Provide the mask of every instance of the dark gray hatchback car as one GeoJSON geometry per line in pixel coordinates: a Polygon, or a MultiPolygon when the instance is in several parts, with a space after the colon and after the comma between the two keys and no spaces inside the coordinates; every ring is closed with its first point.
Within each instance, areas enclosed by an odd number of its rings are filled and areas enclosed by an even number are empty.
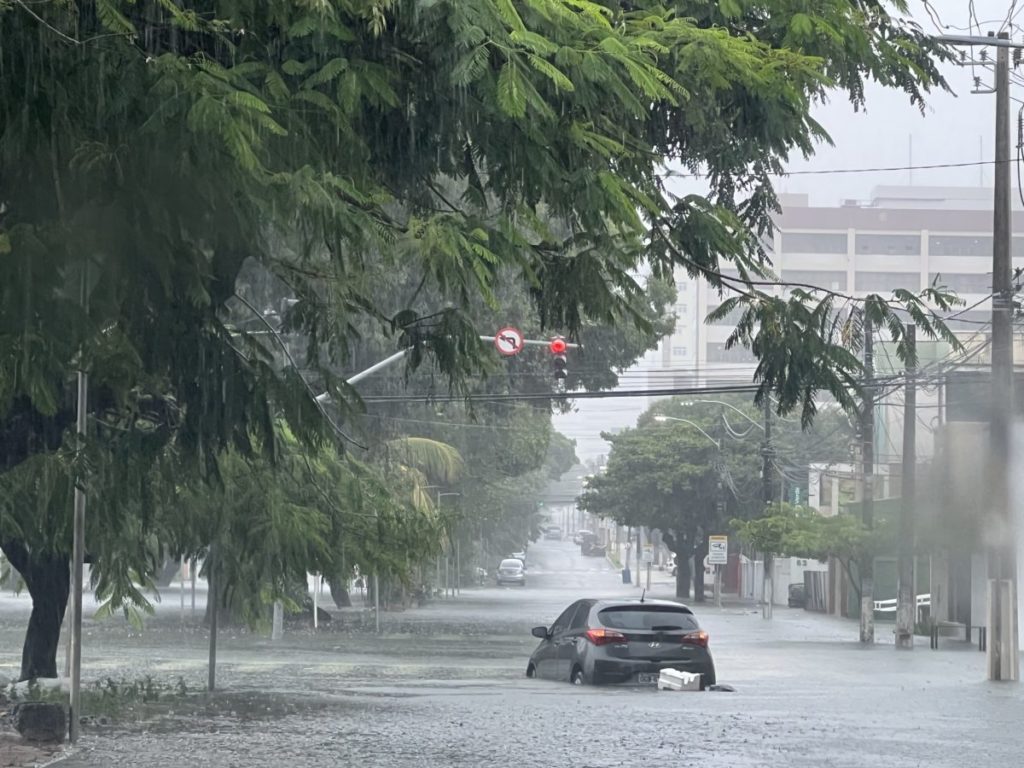
{"type": "Polygon", "coordinates": [[[607,600],[583,599],[572,604],[559,616],[551,627],[535,627],[532,634],[542,640],[531,656],[526,671],[527,676],[569,681],[575,684],[655,684],[662,669],[671,668],[701,674],[701,689],[716,683],[714,663],[708,647],[708,637],[689,608],[683,604],[661,600],[607,600]]]}

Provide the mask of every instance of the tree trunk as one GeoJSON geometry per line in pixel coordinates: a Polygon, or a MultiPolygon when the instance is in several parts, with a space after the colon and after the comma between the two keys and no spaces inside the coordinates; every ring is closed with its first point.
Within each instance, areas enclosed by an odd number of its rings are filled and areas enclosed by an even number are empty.
{"type": "Polygon", "coordinates": [[[704,559],[708,552],[707,537],[703,536],[698,546],[694,550],[694,600],[698,603],[702,603],[706,601],[705,590],[705,582],[704,559]]]}
{"type": "Polygon", "coordinates": [[[689,546],[681,546],[676,553],[677,572],[676,573],[676,597],[687,601],[690,599],[691,579],[691,551],[689,546]]]}
{"type": "Polygon", "coordinates": [[[337,608],[344,608],[352,606],[352,600],[348,589],[344,585],[346,581],[331,581],[329,584],[333,600],[337,608]]]}
{"type": "Polygon", "coordinates": [[[34,555],[19,541],[7,540],[2,543],[2,550],[12,565],[21,575],[32,599],[32,609],[23,647],[20,680],[57,677],[57,654],[61,630],[70,591],[70,569],[68,554],[43,552],[34,555]]]}

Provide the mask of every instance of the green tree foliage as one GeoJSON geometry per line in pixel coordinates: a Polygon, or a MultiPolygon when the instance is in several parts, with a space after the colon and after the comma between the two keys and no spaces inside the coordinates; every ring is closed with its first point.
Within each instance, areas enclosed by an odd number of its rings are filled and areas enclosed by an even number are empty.
{"type": "MultiPolygon", "coordinates": [[[[721,283],[719,263],[737,262],[744,276],[764,270],[757,248],[775,200],[768,180],[792,150],[808,153],[825,132],[808,117],[809,105],[836,85],[859,102],[864,77],[902,88],[915,100],[941,81],[932,62],[944,53],[886,11],[902,4],[831,0],[810,12],[776,0],[767,7],[736,0],[721,4],[550,0],[334,0],[310,4],[273,0],[69,0],[35,3],[0,0],[0,466],[7,471],[62,447],[73,420],[74,369],[89,370],[92,439],[106,440],[113,429],[146,446],[154,468],[165,447],[180,472],[217,476],[227,455],[277,463],[280,422],[313,451],[336,438],[303,380],[312,376],[338,407],[353,400],[336,375],[367,322],[413,346],[412,364],[431,358],[448,381],[466,381],[485,368],[469,308],[499,306],[499,293],[511,280],[526,286],[538,326],[580,336],[587,322],[652,330],[636,269],[644,262],[666,279],[679,267],[721,283]],[[304,358],[284,364],[259,335],[250,301],[239,299],[245,271],[275,276],[296,300],[283,314],[284,327],[303,336],[304,358]],[[375,297],[376,275],[411,263],[420,282],[443,300],[425,315],[410,300],[385,308],[375,297]],[[663,187],[665,161],[708,174],[712,193],[675,199],[663,187]]],[[[844,325],[853,341],[824,335],[823,312],[776,305],[748,283],[741,298],[764,320],[756,334],[749,313],[738,338],[762,358],[761,383],[787,407],[813,412],[814,390],[825,385],[842,402],[855,371],[856,322],[844,325]],[[822,343],[787,348],[795,333],[822,343]]],[[[153,468],[126,475],[118,457],[102,498],[113,529],[147,542],[152,504],[134,482],[148,483],[153,468]]],[[[22,504],[10,508],[2,549],[32,572],[36,555],[67,560],[67,518],[37,531],[22,504]]],[[[91,471],[83,451],[63,450],[63,475],[81,480],[91,471]]],[[[871,305],[889,323],[897,320],[880,298],[871,305]]],[[[901,294],[894,301],[915,307],[916,298],[901,294]]]]}
{"type": "Polygon", "coordinates": [[[783,504],[770,507],[762,517],[746,521],[734,520],[733,525],[741,539],[759,551],[771,554],[827,560],[833,557],[847,573],[849,583],[860,598],[860,580],[854,577],[858,566],[868,560],[892,552],[895,539],[894,522],[883,518],[876,518],[874,526],[869,530],[859,517],[847,513],[826,517],[809,508],[783,504]]]}
{"type": "MultiPolygon", "coordinates": [[[[761,480],[763,432],[758,429],[761,413],[736,396],[726,396],[721,403],[677,398],[660,402],[639,417],[637,428],[604,437],[613,444],[605,472],[591,479],[579,502],[584,509],[628,526],[644,526],[661,530],[670,546],[683,559],[702,551],[708,534],[723,531],[729,523],[759,517],[764,509],[763,484],[761,480]],[[671,417],[668,421],[658,422],[658,415],[671,417]]],[[[845,414],[836,409],[826,412],[826,417],[805,430],[796,421],[775,421],[772,440],[776,458],[773,468],[773,493],[780,492],[779,475],[792,482],[807,482],[807,463],[834,460],[835,454],[846,452],[852,432],[845,414]]],[[[680,568],[679,597],[688,595],[688,584],[680,568]]]]}
{"type": "MultiPolygon", "coordinates": [[[[811,517],[821,519],[819,514],[810,508],[782,503],[771,505],[763,516],[747,520],[732,519],[731,526],[741,541],[749,545],[755,551],[774,556],[787,554],[790,547],[796,547],[802,554],[808,550],[808,542],[803,539],[812,530],[816,520],[810,520],[811,517]]],[[[815,548],[813,543],[809,549],[815,548]]]]}
{"type": "MultiPolygon", "coordinates": [[[[680,563],[687,563],[702,541],[724,521],[724,513],[743,514],[744,507],[756,500],[739,489],[732,468],[755,461],[756,444],[726,445],[723,452],[696,429],[677,423],[654,424],[603,436],[613,444],[605,472],[591,479],[579,501],[581,508],[627,526],[644,526],[661,530],[666,542],[677,555],[680,563]]],[[[685,599],[689,594],[689,565],[677,571],[677,594],[685,599]]],[[[705,425],[714,431],[715,425],[708,420],[705,425]]]]}

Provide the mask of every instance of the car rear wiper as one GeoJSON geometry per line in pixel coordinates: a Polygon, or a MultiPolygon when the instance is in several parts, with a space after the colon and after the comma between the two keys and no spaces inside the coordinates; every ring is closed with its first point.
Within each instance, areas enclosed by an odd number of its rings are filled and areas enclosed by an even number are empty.
{"type": "Polygon", "coordinates": [[[674,625],[660,625],[651,627],[651,631],[664,631],[683,630],[683,627],[674,625]]]}

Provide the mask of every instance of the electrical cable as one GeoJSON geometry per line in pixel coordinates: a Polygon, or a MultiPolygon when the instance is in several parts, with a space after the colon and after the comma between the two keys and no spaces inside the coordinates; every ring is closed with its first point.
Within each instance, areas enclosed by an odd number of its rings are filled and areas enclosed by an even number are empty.
{"type": "MultiPolygon", "coordinates": [[[[995,165],[1001,162],[1012,162],[1012,160],[997,161],[999,160],[988,160],[902,165],[852,168],[812,169],[785,171],[781,173],[771,175],[779,177],[814,175],[828,175],[870,173],[959,168],[995,165]]],[[[670,178],[683,178],[702,179],[707,178],[709,174],[666,170],[653,174],[657,177],[665,179],[670,178]]]]}

